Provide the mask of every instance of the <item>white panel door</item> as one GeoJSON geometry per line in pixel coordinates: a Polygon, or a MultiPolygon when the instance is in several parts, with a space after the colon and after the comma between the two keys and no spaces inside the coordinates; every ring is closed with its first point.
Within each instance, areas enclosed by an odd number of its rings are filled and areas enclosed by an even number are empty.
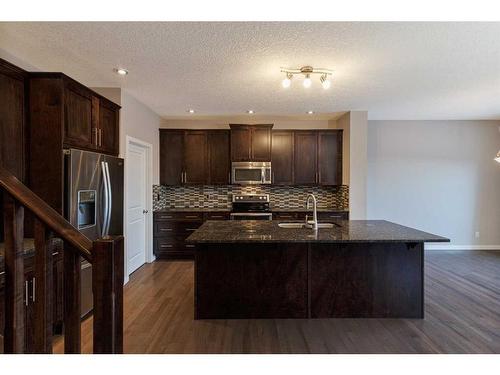
{"type": "Polygon", "coordinates": [[[131,143],[129,145],[126,164],[127,168],[127,250],[128,273],[129,275],[145,263],[146,255],[146,222],[147,204],[146,200],[147,188],[146,174],[147,168],[147,149],[131,143]]]}

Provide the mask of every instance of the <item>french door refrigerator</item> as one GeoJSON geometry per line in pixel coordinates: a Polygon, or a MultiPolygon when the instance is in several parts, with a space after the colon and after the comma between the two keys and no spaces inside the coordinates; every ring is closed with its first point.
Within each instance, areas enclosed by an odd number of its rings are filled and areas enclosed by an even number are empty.
{"type": "MultiPolygon", "coordinates": [[[[91,240],[95,240],[108,235],[123,235],[123,211],[124,159],[98,153],[73,149],[64,150],[65,166],[65,214],[68,221],[77,229],[91,240]]],[[[81,268],[81,317],[89,314],[92,310],[93,306],[91,265],[86,261],[82,259],[81,268]]]]}

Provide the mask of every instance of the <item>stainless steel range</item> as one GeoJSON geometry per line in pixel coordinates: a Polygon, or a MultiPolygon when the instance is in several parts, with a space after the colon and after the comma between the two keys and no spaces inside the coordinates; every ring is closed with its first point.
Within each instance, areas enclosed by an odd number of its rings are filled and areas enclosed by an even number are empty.
{"type": "Polygon", "coordinates": [[[247,195],[233,195],[232,202],[232,211],[230,215],[231,220],[272,220],[272,214],[269,203],[269,194],[249,194],[247,195]]]}

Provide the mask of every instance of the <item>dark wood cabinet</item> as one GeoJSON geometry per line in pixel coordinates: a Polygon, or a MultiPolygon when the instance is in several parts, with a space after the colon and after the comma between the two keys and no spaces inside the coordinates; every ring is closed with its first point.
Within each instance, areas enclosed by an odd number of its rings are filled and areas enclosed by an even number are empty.
{"type": "Polygon", "coordinates": [[[237,162],[252,161],[271,161],[271,145],[272,147],[271,130],[273,125],[250,125],[230,124],[231,132],[231,161],[237,162]]]}
{"type": "Polygon", "coordinates": [[[316,131],[295,131],[294,144],[294,183],[298,185],[309,185],[316,184],[318,180],[317,179],[317,133],[316,131]]]}
{"type": "Polygon", "coordinates": [[[294,132],[290,130],[286,130],[282,131],[272,131],[272,151],[271,155],[272,169],[272,183],[279,185],[292,185],[294,181],[294,132]]]}
{"type": "Polygon", "coordinates": [[[1,59],[0,60],[0,164],[16,176],[19,180],[24,181],[25,173],[25,160],[24,156],[25,142],[25,87],[27,76],[27,72],[1,59]]]}
{"type": "Polygon", "coordinates": [[[184,184],[206,184],[208,180],[208,156],[207,158],[208,148],[207,131],[189,130],[184,132],[184,147],[183,151],[184,155],[183,159],[184,169],[184,184]]]}
{"type": "Polygon", "coordinates": [[[271,161],[271,157],[272,141],[271,133],[272,125],[259,125],[251,127],[251,161],[271,161]]]}
{"type": "MultiPolygon", "coordinates": [[[[293,211],[291,208],[290,211],[281,211],[273,212],[273,220],[286,221],[293,220],[291,221],[304,220],[307,214],[310,219],[312,215],[312,209],[310,210],[293,211]]],[[[317,211],[318,219],[323,222],[327,222],[330,220],[349,220],[349,211],[317,211]]]]}
{"type": "MultiPolygon", "coordinates": [[[[35,270],[34,247],[33,240],[25,239],[24,246],[24,281],[25,293],[23,293],[24,303],[25,344],[25,353],[34,353],[34,338],[35,304],[36,296],[34,290],[36,282],[35,277],[35,270]]],[[[53,318],[53,333],[62,334],[63,318],[63,295],[62,290],[63,286],[62,251],[62,241],[54,239],[52,243],[53,251],[53,292],[52,296],[53,318]]],[[[4,321],[5,317],[4,306],[5,271],[3,262],[0,266],[0,335],[3,334],[4,321]]],[[[3,248],[0,246],[0,253],[3,261],[3,248]]]]}
{"type": "Polygon", "coordinates": [[[66,82],[63,98],[64,102],[64,143],[68,146],[78,148],[91,148],[97,145],[95,136],[96,132],[92,125],[92,95],[90,91],[72,82],[66,82]]]}
{"type": "Polygon", "coordinates": [[[30,73],[30,112],[31,128],[35,127],[35,141],[37,141],[46,127],[49,134],[53,134],[57,140],[62,142],[63,147],[81,149],[105,153],[117,156],[119,152],[119,106],[65,75],[61,73],[30,73]]]}
{"type": "MultiPolygon", "coordinates": [[[[97,147],[100,152],[109,153],[109,154],[118,155],[119,151],[119,115],[118,106],[111,102],[99,99],[98,98],[99,112],[99,121],[96,128],[97,134],[97,147]]],[[[94,99],[94,106],[98,105],[94,99]]]]}
{"type": "Polygon", "coordinates": [[[165,185],[181,185],[183,181],[183,153],[184,131],[180,130],[170,130],[160,129],[160,184],[165,185]]]}
{"type": "Polygon", "coordinates": [[[202,130],[160,129],[160,181],[161,185],[206,184],[230,184],[231,179],[230,170],[231,161],[272,161],[272,183],[278,185],[342,185],[342,130],[271,130],[272,125],[232,125],[230,130],[202,130]]]}
{"type": "Polygon", "coordinates": [[[162,212],[154,212],[154,254],[159,259],[193,259],[194,255],[194,245],[186,243],[185,240],[191,233],[201,226],[205,220],[225,220],[229,219],[229,212],[162,212]]]}
{"type": "Polygon", "coordinates": [[[59,213],[64,214],[63,205],[64,193],[63,188],[64,184],[63,179],[64,174],[63,153],[64,148],[75,148],[118,156],[119,125],[118,120],[120,107],[103,97],[61,73],[29,73],[29,115],[30,121],[28,142],[29,146],[29,183],[32,190],[59,213]]]}
{"type": "Polygon", "coordinates": [[[294,183],[297,185],[342,185],[342,150],[343,134],[342,130],[321,130],[319,131],[295,131],[294,143],[294,183]]]}
{"type": "Polygon", "coordinates": [[[209,179],[208,183],[214,185],[225,185],[230,183],[230,132],[227,130],[212,130],[208,132],[208,150],[209,172],[209,179]]]}
{"type": "Polygon", "coordinates": [[[251,130],[250,126],[240,125],[231,125],[231,136],[230,140],[231,144],[231,161],[235,162],[244,161],[251,161],[251,130]]]}
{"type": "Polygon", "coordinates": [[[342,185],[342,130],[332,130],[330,131],[318,131],[318,183],[321,185],[342,185]]]}
{"type": "Polygon", "coordinates": [[[180,185],[185,184],[189,185],[212,184],[228,184],[230,176],[229,145],[229,131],[223,130],[198,130],[160,129],[160,183],[163,185],[180,185]]]}

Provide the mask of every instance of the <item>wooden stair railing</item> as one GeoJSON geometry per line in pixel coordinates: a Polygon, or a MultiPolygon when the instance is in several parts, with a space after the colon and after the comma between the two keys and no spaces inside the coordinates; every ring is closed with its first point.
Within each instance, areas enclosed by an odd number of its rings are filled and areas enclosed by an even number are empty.
{"type": "Polygon", "coordinates": [[[8,171],[0,166],[0,192],[3,196],[5,277],[5,306],[4,353],[23,353],[25,332],[24,321],[24,267],[23,263],[24,209],[29,210],[34,216],[35,268],[35,287],[34,350],[38,353],[52,353],[52,308],[51,304],[52,280],[52,260],[51,237],[55,235],[64,241],[64,299],[64,345],[65,353],[80,353],[81,346],[80,295],[80,256],[92,264],[93,314],[93,353],[123,353],[123,236],[118,236],[99,239],[93,242],[81,233],[8,171]]]}

